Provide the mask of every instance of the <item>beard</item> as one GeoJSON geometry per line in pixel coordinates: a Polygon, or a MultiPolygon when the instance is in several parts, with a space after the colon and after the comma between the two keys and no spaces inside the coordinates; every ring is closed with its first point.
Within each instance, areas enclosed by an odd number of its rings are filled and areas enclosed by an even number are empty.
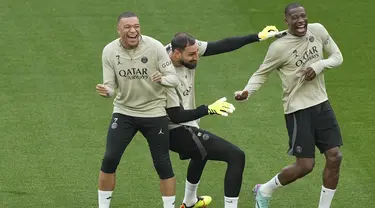
{"type": "Polygon", "coordinates": [[[185,62],[181,60],[180,63],[185,67],[189,69],[195,69],[197,67],[197,63],[185,62]]]}

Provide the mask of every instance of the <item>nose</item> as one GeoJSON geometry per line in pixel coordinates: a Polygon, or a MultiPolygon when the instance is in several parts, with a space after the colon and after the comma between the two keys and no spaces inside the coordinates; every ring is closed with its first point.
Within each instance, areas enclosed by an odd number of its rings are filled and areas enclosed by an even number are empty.
{"type": "Polygon", "coordinates": [[[195,61],[198,61],[199,57],[198,54],[195,54],[193,57],[194,62],[195,61]]]}
{"type": "Polygon", "coordinates": [[[300,23],[304,23],[305,21],[305,19],[301,17],[299,17],[297,22],[300,23]]]}
{"type": "Polygon", "coordinates": [[[133,27],[131,27],[130,30],[130,32],[136,32],[136,29],[133,27]]]}

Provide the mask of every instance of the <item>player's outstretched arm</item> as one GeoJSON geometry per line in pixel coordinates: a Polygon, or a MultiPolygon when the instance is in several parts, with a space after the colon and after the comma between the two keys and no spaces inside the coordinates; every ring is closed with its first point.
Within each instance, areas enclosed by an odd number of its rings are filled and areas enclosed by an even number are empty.
{"type": "Polygon", "coordinates": [[[167,108],[167,113],[170,119],[173,123],[181,123],[196,120],[203,117],[207,115],[217,115],[228,116],[228,114],[233,113],[235,109],[233,105],[227,102],[226,103],[226,98],[222,98],[209,105],[202,105],[198,107],[195,109],[189,110],[185,110],[182,106],[167,108]]]}
{"type": "Polygon", "coordinates": [[[216,101],[210,105],[202,105],[194,109],[190,110],[185,110],[180,103],[180,98],[175,88],[166,88],[166,110],[168,115],[170,119],[173,123],[181,123],[196,120],[207,115],[211,115],[215,114],[217,115],[228,116],[228,114],[233,113],[235,109],[233,105],[227,102],[225,97],[220,99],[216,101]]]}
{"type": "Polygon", "coordinates": [[[280,51],[279,47],[275,42],[270,45],[265,58],[263,62],[260,66],[258,70],[252,75],[248,81],[248,82],[244,89],[240,91],[236,91],[234,94],[235,100],[239,101],[239,102],[248,100],[249,95],[250,96],[258,90],[266,81],[268,77],[268,76],[273,70],[278,68],[282,62],[283,57],[279,51],[280,51]]]}
{"type": "Polygon", "coordinates": [[[224,53],[233,51],[238,49],[248,44],[265,40],[274,37],[279,33],[278,29],[274,26],[267,26],[260,32],[256,34],[251,34],[246,36],[242,36],[230,37],[220,40],[212,42],[207,42],[207,47],[203,55],[204,56],[209,56],[224,53]]]}
{"type": "Polygon", "coordinates": [[[208,106],[204,105],[202,105],[192,110],[186,110],[181,106],[169,108],[166,109],[168,117],[169,117],[172,122],[177,124],[180,123],[196,120],[205,116],[208,115],[208,106]]]}

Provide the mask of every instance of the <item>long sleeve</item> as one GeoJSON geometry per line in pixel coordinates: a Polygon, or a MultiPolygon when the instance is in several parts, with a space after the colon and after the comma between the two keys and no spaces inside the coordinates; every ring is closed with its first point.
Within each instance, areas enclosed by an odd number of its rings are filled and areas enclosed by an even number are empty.
{"type": "Polygon", "coordinates": [[[172,88],[166,88],[166,92],[167,104],[166,109],[168,116],[173,123],[177,124],[196,120],[206,115],[208,115],[208,108],[206,105],[202,105],[195,109],[191,110],[185,110],[183,106],[180,103],[180,99],[176,89],[172,88]]]}
{"type": "Polygon", "coordinates": [[[323,59],[314,63],[309,66],[313,68],[316,73],[316,74],[320,74],[325,68],[333,68],[338,66],[342,64],[343,60],[343,57],[341,52],[339,48],[328,32],[324,27],[323,25],[319,24],[320,28],[319,31],[319,35],[321,36],[323,43],[323,48],[326,53],[327,53],[328,57],[327,59],[323,59]]]}
{"type": "Polygon", "coordinates": [[[259,39],[258,34],[249,34],[251,35],[235,37],[231,37],[216,41],[207,43],[207,47],[203,55],[204,56],[209,56],[228,52],[236,50],[248,44],[255,42],[259,42],[259,39]]]}
{"type": "Polygon", "coordinates": [[[108,88],[109,88],[108,90],[113,92],[114,91],[118,88],[117,84],[115,70],[113,66],[110,62],[110,50],[106,49],[108,48],[106,46],[103,50],[102,55],[102,59],[103,77],[103,84],[108,88]]]}
{"type": "Polygon", "coordinates": [[[274,41],[269,47],[265,58],[263,62],[260,66],[258,70],[251,76],[247,84],[244,89],[248,91],[249,92],[249,96],[257,91],[266,81],[268,77],[268,76],[271,72],[279,67],[282,60],[281,59],[281,54],[283,54],[279,52],[277,48],[277,46],[274,41]]]}
{"type": "Polygon", "coordinates": [[[196,120],[207,115],[208,115],[208,107],[205,105],[201,105],[195,109],[189,110],[185,110],[182,106],[178,107],[168,108],[166,109],[168,116],[172,122],[176,124],[191,121],[196,120]]]}
{"type": "Polygon", "coordinates": [[[156,46],[157,47],[158,59],[159,69],[163,76],[160,84],[164,86],[165,87],[170,87],[174,88],[178,86],[179,82],[175,69],[172,63],[168,54],[163,45],[159,42],[156,46]]]}

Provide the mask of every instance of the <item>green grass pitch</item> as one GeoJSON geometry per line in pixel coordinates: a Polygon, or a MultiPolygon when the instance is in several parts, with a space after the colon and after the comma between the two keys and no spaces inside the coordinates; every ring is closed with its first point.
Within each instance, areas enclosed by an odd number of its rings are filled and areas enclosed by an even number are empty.
{"type": "MultiPolygon", "coordinates": [[[[185,1],[163,0],[96,0],[32,1],[2,0],[0,6],[0,118],[0,208],[47,207],[97,207],[97,178],[104,150],[107,127],[112,109],[112,100],[102,98],[95,93],[95,84],[102,82],[101,54],[103,46],[116,37],[116,17],[123,11],[132,10],[140,16],[143,34],[154,37],[166,44],[175,32],[188,31],[200,40],[212,41],[231,36],[257,33],[267,25],[275,25],[280,29],[285,29],[283,10],[288,1],[282,0],[257,1],[241,0],[195,0],[185,1]]],[[[300,0],[308,12],[310,22],[319,22],[325,25],[343,52],[344,62],[342,66],[326,72],[326,82],[330,99],[338,117],[344,139],[342,168],[340,182],[331,208],[354,208],[375,207],[374,156],[374,122],[374,91],[375,73],[373,65],[375,56],[373,40],[374,1],[368,0],[359,1],[321,0],[312,1],[300,0]]],[[[249,77],[262,61],[270,41],[250,45],[231,53],[202,58],[198,67],[196,84],[197,104],[209,103],[225,95],[237,108],[235,113],[227,118],[213,116],[202,119],[201,127],[225,138],[239,146],[246,152],[246,167],[240,199],[240,207],[254,207],[251,191],[254,184],[265,182],[285,166],[293,162],[293,158],[286,155],[287,137],[281,103],[281,83],[275,72],[252,99],[242,104],[234,103],[233,92],[243,88],[249,77]]],[[[112,201],[112,207],[129,207],[134,208],[161,207],[158,178],[154,170],[146,141],[138,134],[128,148],[118,169],[118,183],[112,201]]],[[[278,191],[271,202],[272,207],[304,208],[317,207],[321,185],[321,175],[324,164],[323,156],[317,154],[316,167],[310,175],[278,191]]],[[[218,162],[208,162],[199,189],[199,194],[207,194],[213,197],[212,207],[223,207],[223,180],[226,164],[218,162]]],[[[172,153],[173,164],[178,182],[176,204],[181,203],[183,196],[187,161],[180,161],[176,154],[172,153]]]]}

